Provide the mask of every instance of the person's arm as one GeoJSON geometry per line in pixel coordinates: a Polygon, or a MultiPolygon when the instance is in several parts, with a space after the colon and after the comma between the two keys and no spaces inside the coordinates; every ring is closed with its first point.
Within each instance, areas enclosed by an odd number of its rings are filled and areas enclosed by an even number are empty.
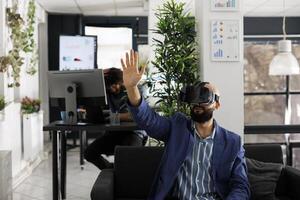
{"type": "Polygon", "coordinates": [[[231,177],[229,182],[231,190],[229,194],[226,199],[227,200],[246,200],[250,199],[250,192],[248,179],[247,174],[247,168],[244,155],[244,148],[241,146],[238,154],[234,162],[232,170],[231,177]]]}
{"type": "Polygon", "coordinates": [[[150,107],[142,98],[138,88],[138,84],[141,79],[143,74],[145,71],[145,67],[138,69],[137,63],[138,59],[138,54],[131,49],[130,56],[126,52],[126,58],[125,62],[121,58],[121,62],[123,70],[123,79],[124,85],[127,91],[128,99],[129,103],[128,107],[134,120],[139,126],[142,129],[146,131],[148,135],[157,139],[165,141],[167,140],[170,130],[171,123],[169,119],[165,117],[160,116],[155,112],[150,107]]]}

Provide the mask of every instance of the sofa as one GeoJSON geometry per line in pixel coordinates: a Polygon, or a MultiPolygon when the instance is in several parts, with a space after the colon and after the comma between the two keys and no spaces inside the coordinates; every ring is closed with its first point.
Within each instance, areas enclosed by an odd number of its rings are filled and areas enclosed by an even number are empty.
{"type": "MultiPolygon", "coordinates": [[[[163,147],[129,147],[121,146],[116,148],[115,153],[115,163],[113,169],[105,169],[101,171],[96,181],[95,182],[91,192],[91,200],[139,200],[146,199],[151,187],[152,181],[156,173],[156,170],[159,164],[163,151],[163,147]]],[[[294,168],[287,166],[283,166],[276,185],[275,195],[278,200],[300,200],[300,171],[294,168]]],[[[283,154],[280,145],[274,144],[270,144],[266,145],[244,145],[245,151],[245,157],[263,162],[283,164],[283,154]]]]}
{"type": "MultiPolygon", "coordinates": [[[[300,200],[300,192],[299,188],[300,184],[300,170],[293,168],[289,166],[283,166],[283,155],[281,145],[277,144],[253,144],[251,145],[244,145],[245,151],[245,157],[259,161],[265,162],[266,165],[272,165],[273,163],[277,163],[282,165],[282,169],[276,183],[275,192],[275,196],[274,200],[300,200]]],[[[272,198],[260,198],[260,199],[267,200],[272,198]]],[[[263,188],[266,188],[266,185],[262,185],[263,188]]],[[[249,178],[250,184],[251,188],[251,182],[249,178]]],[[[247,168],[250,168],[249,164],[247,168]]],[[[248,178],[250,173],[248,172],[248,178]]],[[[254,193],[256,191],[250,191],[254,193]]],[[[254,199],[252,195],[251,199],[254,199]]]]}

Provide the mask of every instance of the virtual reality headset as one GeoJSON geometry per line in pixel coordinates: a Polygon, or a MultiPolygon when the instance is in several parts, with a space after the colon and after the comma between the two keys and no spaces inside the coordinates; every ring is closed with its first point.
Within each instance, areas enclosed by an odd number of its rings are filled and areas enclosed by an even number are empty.
{"type": "Polygon", "coordinates": [[[214,93],[214,92],[209,90],[209,88],[205,87],[204,86],[209,83],[207,82],[199,82],[195,84],[190,86],[186,86],[181,89],[179,96],[179,100],[182,102],[184,102],[190,104],[197,104],[197,105],[201,104],[205,104],[209,105],[217,101],[219,101],[219,96],[214,93]]]}

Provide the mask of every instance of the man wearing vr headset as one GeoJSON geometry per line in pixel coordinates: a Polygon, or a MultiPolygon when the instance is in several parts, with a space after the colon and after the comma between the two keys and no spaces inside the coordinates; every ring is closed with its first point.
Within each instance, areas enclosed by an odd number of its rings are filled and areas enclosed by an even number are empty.
{"type": "Polygon", "coordinates": [[[129,108],[136,123],[152,137],[161,140],[165,142],[165,149],[159,166],[157,175],[154,179],[152,188],[150,193],[148,199],[153,200],[173,199],[188,200],[200,199],[211,200],[248,200],[250,197],[250,193],[246,166],[244,158],[244,150],[241,144],[241,140],[240,136],[225,129],[218,125],[213,118],[213,112],[220,107],[219,96],[218,90],[211,83],[198,83],[192,86],[184,87],[181,91],[179,99],[191,105],[191,118],[181,113],[177,113],[168,118],[159,115],[151,109],[141,96],[137,87],[146,68],[138,69],[137,66],[138,54],[132,50],[129,55],[127,52],[125,62],[121,59],[123,70],[123,76],[124,84],[127,90],[129,102],[129,108]]]}

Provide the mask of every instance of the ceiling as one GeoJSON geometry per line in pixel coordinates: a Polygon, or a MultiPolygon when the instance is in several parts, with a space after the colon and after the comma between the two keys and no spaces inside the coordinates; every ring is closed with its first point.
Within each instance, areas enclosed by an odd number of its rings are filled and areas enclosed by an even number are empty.
{"type": "MultiPolygon", "coordinates": [[[[85,15],[97,15],[120,16],[148,16],[148,1],[152,0],[37,0],[42,7],[49,12],[64,13],[79,13],[85,15]]],[[[244,10],[245,16],[282,16],[284,12],[283,11],[283,0],[239,0],[244,2],[244,10]]],[[[286,5],[285,14],[288,16],[300,16],[300,0],[286,0],[286,5]]],[[[185,0],[186,2],[190,2],[192,0],[185,0]]]]}
{"type": "Polygon", "coordinates": [[[62,13],[79,13],[85,15],[96,15],[119,16],[148,16],[148,0],[36,0],[43,8],[49,12],[62,13]]]}

